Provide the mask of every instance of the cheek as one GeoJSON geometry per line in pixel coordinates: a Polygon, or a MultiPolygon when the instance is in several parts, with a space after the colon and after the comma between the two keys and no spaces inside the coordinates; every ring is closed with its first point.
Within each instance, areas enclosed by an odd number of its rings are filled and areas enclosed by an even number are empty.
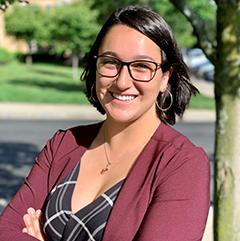
{"type": "Polygon", "coordinates": [[[158,95],[161,89],[161,78],[154,78],[154,79],[147,83],[140,83],[140,85],[136,86],[140,92],[144,93],[145,95],[156,96],[158,95]]]}
{"type": "Polygon", "coordinates": [[[96,80],[96,92],[98,96],[98,97],[103,98],[103,97],[106,93],[108,89],[111,85],[112,82],[107,78],[101,77],[97,77],[96,80]]]}
{"type": "Polygon", "coordinates": [[[101,79],[102,78],[98,78],[97,76],[96,81],[96,91],[99,92],[103,87],[104,89],[105,84],[104,83],[101,79]]]}
{"type": "Polygon", "coordinates": [[[97,75],[96,78],[96,87],[101,88],[105,88],[110,86],[112,82],[110,78],[108,78],[97,75]]]}
{"type": "Polygon", "coordinates": [[[167,78],[161,73],[161,75],[160,73],[157,77],[156,75],[154,80],[153,78],[153,82],[154,88],[157,94],[159,94],[159,92],[164,92],[166,90],[168,82],[167,78]]]}

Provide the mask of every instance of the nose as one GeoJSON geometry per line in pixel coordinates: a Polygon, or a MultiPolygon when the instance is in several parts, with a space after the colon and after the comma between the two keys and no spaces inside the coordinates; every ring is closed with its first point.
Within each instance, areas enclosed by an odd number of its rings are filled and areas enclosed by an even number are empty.
{"type": "Polygon", "coordinates": [[[132,84],[132,77],[131,77],[127,66],[125,65],[123,65],[118,76],[117,75],[116,84],[117,85],[119,89],[123,90],[129,88],[132,84]]]}

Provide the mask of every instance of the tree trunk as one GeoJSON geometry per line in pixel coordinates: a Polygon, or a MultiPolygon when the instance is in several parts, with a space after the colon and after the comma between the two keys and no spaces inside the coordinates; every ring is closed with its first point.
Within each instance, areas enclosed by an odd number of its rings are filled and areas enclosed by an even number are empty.
{"type": "Polygon", "coordinates": [[[77,54],[73,54],[72,59],[72,76],[73,80],[77,80],[79,78],[78,74],[79,62],[79,58],[77,54]]]}
{"type": "Polygon", "coordinates": [[[240,0],[215,0],[218,6],[217,13],[217,54],[215,80],[215,91],[217,118],[216,120],[215,171],[215,180],[214,221],[214,241],[240,241],[240,71],[240,8],[240,0]]]}
{"type": "Polygon", "coordinates": [[[32,50],[31,41],[27,41],[28,47],[28,52],[25,59],[25,63],[28,65],[32,65],[33,61],[32,54],[32,50]]]}

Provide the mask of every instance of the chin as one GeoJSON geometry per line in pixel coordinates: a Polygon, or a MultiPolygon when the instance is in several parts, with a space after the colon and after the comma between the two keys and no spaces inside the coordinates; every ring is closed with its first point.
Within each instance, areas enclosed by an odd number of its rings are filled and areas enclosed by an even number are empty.
{"type": "Polygon", "coordinates": [[[128,111],[120,112],[122,111],[117,111],[111,112],[113,111],[108,111],[106,112],[107,114],[107,118],[114,120],[115,122],[124,123],[129,123],[133,122],[138,119],[138,116],[130,113],[128,111]]]}
{"type": "Polygon", "coordinates": [[[120,107],[122,108],[116,108],[115,106],[109,105],[105,105],[105,109],[107,116],[107,118],[111,119],[114,121],[124,123],[131,123],[137,120],[143,119],[148,120],[154,118],[152,117],[156,117],[156,112],[155,107],[153,108],[142,108],[142,106],[139,110],[139,106],[140,105],[129,108],[120,107]]]}

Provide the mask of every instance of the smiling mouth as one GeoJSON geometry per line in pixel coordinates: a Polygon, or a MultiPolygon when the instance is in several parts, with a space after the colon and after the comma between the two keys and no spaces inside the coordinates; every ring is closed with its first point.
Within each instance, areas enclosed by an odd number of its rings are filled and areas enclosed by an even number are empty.
{"type": "Polygon", "coordinates": [[[134,95],[120,95],[115,93],[111,93],[112,97],[118,100],[123,101],[127,101],[125,102],[130,101],[131,101],[137,97],[134,95]]]}

